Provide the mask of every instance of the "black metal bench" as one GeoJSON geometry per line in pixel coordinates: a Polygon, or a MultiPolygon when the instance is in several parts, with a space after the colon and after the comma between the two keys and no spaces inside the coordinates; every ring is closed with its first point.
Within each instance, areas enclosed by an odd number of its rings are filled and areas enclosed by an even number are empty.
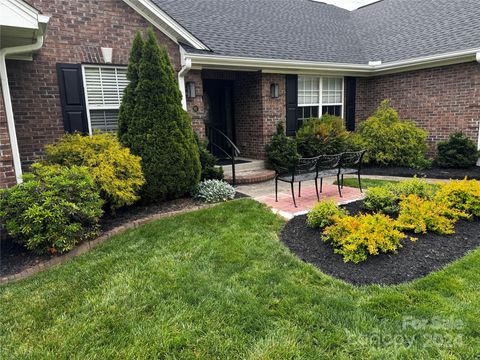
{"type": "Polygon", "coordinates": [[[360,191],[362,191],[360,178],[361,168],[361,164],[365,151],[349,152],[333,155],[322,155],[311,158],[300,158],[292,169],[282,169],[278,171],[275,180],[275,198],[278,203],[278,181],[290,183],[292,196],[295,207],[297,207],[294,189],[294,183],[298,182],[299,186],[298,191],[298,197],[301,197],[301,183],[305,181],[315,181],[317,200],[320,200],[318,181],[320,178],[320,193],[323,189],[323,178],[336,176],[337,180],[337,185],[340,197],[342,197],[341,189],[343,188],[345,174],[358,174],[360,191]]]}

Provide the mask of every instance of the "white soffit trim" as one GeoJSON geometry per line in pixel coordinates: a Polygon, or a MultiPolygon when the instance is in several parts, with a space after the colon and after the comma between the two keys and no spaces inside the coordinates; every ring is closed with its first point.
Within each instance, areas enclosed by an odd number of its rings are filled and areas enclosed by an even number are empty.
{"type": "Polygon", "coordinates": [[[367,65],[361,64],[325,63],[310,61],[280,60],[276,59],[236,57],[206,54],[185,54],[186,58],[191,58],[193,69],[212,68],[238,70],[238,69],[255,70],[260,70],[266,73],[294,73],[299,74],[303,73],[320,72],[350,74],[354,74],[358,76],[372,76],[438,66],[475,61],[480,49],[470,49],[466,50],[442,54],[387,63],[379,63],[367,65]]]}
{"type": "Polygon", "coordinates": [[[178,23],[166,13],[157,6],[148,0],[122,0],[127,4],[175,42],[184,41],[196,49],[201,50],[211,50],[192,34],[178,23]]]}

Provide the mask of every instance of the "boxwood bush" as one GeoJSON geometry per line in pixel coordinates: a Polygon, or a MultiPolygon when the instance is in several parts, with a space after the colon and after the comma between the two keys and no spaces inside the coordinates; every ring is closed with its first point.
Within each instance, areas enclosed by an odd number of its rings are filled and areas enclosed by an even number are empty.
{"type": "Polygon", "coordinates": [[[344,120],[338,117],[326,114],[319,118],[311,118],[298,130],[296,138],[298,152],[300,153],[302,157],[313,157],[324,154],[338,154],[347,151],[351,149],[350,134],[346,129],[344,124],[344,120]]]}
{"type": "Polygon", "coordinates": [[[9,189],[0,191],[0,218],[10,236],[30,250],[40,253],[50,252],[52,253],[69,251],[80,241],[89,239],[97,234],[99,218],[102,214],[102,201],[87,167],[64,167],[57,165],[46,166],[41,164],[33,164],[33,173],[25,173],[24,182],[9,189]]]}
{"type": "Polygon", "coordinates": [[[477,149],[477,145],[461,132],[456,132],[458,133],[451,134],[448,141],[443,141],[438,143],[438,154],[436,160],[436,164],[441,167],[448,168],[467,168],[475,166],[480,156],[480,153],[477,149]]]}
{"type": "Polygon", "coordinates": [[[417,127],[414,122],[406,120],[400,120],[398,113],[390,104],[390,100],[384,100],[372,116],[360,124],[358,133],[360,145],[367,150],[365,158],[366,162],[382,166],[405,166],[417,168],[428,167],[430,163],[425,156],[427,149],[427,132],[417,127]]]}
{"type": "Polygon", "coordinates": [[[64,166],[83,166],[87,167],[107,206],[112,210],[134,203],[139,198],[138,194],[144,182],[140,157],[131,154],[129,149],[122,146],[114,134],[98,133],[91,136],[83,136],[79,134],[70,134],[63,136],[55,145],[47,145],[45,149],[45,161],[50,164],[56,164],[64,166]]]}
{"type": "Polygon", "coordinates": [[[292,169],[300,156],[297,151],[297,146],[295,140],[286,136],[283,125],[279,123],[277,126],[277,131],[273,136],[271,142],[266,146],[267,162],[267,166],[272,169],[281,172],[287,169],[292,169]]]}
{"type": "Polygon", "coordinates": [[[195,138],[197,143],[200,159],[201,167],[201,180],[207,180],[212,179],[223,180],[224,176],[223,168],[215,165],[217,164],[217,158],[207,149],[208,142],[200,140],[197,134],[195,134],[195,138]]]}

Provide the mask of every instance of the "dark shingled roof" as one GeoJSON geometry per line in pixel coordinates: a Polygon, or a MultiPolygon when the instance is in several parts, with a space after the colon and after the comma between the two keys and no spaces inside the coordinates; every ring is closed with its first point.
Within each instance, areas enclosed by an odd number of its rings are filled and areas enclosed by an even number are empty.
{"type": "Polygon", "coordinates": [[[334,6],[308,0],[151,0],[208,47],[217,55],[356,64],[366,64],[371,61],[389,62],[480,47],[480,0],[384,0],[351,12],[334,6]]]}

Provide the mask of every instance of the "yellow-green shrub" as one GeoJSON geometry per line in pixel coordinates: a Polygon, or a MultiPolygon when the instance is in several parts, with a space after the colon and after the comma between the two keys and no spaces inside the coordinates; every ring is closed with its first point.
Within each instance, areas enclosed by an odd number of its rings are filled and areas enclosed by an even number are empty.
{"type": "Polygon", "coordinates": [[[106,201],[108,206],[113,210],[132,203],[139,199],[137,194],[144,182],[140,161],[140,157],[131,154],[129,149],[122,146],[114,134],[99,133],[92,136],[83,136],[79,134],[71,134],[63,136],[57,144],[45,146],[45,162],[52,164],[58,164],[64,166],[83,166],[87,167],[102,197],[106,201]]]}
{"type": "Polygon", "coordinates": [[[385,100],[370,118],[360,123],[359,131],[360,141],[363,148],[367,150],[365,161],[371,163],[383,166],[391,166],[428,167],[430,162],[424,157],[427,150],[427,132],[417,127],[414,122],[406,120],[401,120],[396,110],[390,106],[390,100],[385,100]]]}
{"type": "Polygon", "coordinates": [[[393,191],[386,187],[370,187],[367,191],[365,196],[364,203],[365,208],[371,211],[375,212],[379,212],[387,214],[390,214],[398,212],[398,198],[393,191]]]}
{"type": "Polygon", "coordinates": [[[440,204],[444,204],[449,207],[480,218],[480,182],[476,180],[467,180],[466,178],[463,180],[451,181],[448,183],[440,184],[435,196],[435,201],[440,204]]]}
{"type": "Polygon", "coordinates": [[[309,227],[316,228],[323,228],[334,223],[334,219],[338,217],[343,217],[349,214],[345,209],[340,208],[333,199],[328,201],[322,201],[317,203],[314,207],[307,215],[307,223],[309,227]]]}
{"type": "Polygon", "coordinates": [[[335,252],[342,255],[345,262],[351,261],[357,263],[365,261],[369,255],[377,255],[380,253],[394,252],[401,247],[401,241],[408,236],[397,229],[397,223],[387,215],[379,214],[362,214],[355,216],[337,217],[334,224],[324,229],[323,241],[329,241],[335,246],[335,252]]]}
{"type": "Polygon", "coordinates": [[[467,214],[449,207],[445,204],[423,199],[416,195],[412,195],[403,198],[400,204],[400,212],[397,220],[400,228],[404,230],[411,230],[417,233],[426,233],[430,231],[442,234],[453,234],[456,221],[460,218],[469,218],[467,214]]]}

